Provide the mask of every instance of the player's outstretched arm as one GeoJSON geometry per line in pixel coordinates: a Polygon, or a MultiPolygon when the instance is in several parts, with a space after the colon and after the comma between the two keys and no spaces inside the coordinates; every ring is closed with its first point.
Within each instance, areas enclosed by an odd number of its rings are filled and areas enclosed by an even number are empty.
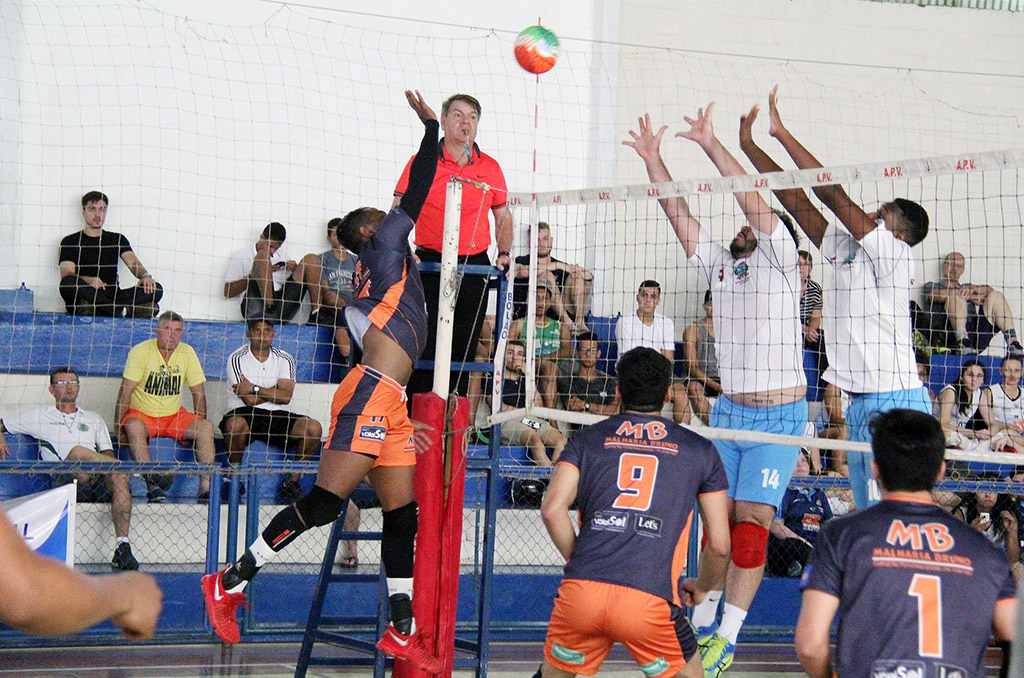
{"type": "Polygon", "coordinates": [[[439,125],[436,115],[418,91],[405,90],[405,95],[410,107],[417,113],[425,128],[423,137],[418,151],[412,162],[410,170],[408,187],[400,199],[399,204],[402,209],[415,222],[431,188],[436,170],[438,150],[438,135],[439,125]]]}
{"type": "Polygon", "coordinates": [[[97,577],[83,575],[57,561],[36,554],[29,549],[6,517],[0,513],[0,562],[4,563],[4,573],[0,580],[0,621],[27,633],[41,635],[63,635],[77,632],[109,618],[130,638],[138,639],[149,638],[153,633],[161,607],[162,594],[151,576],[136,572],[97,577]]]}
{"type": "MultiPolygon", "coordinates": [[[[648,113],[639,118],[639,133],[629,129],[630,141],[622,141],[623,145],[633,148],[644,162],[650,181],[655,183],[670,182],[672,178],[660,154],[661,139],[668,126],[663,126],[655,133],[648,113]]],[[[669,220],[688,257],[695,253],[699,238],[699,222],[692,216],[685,198],[681,197],[659,199],[659,204],[669,220]]]]}
{"type": "MultiPolygon", "coordinates": [[[[839,185],[814,186],[814,193],[843,223],[855,239],[859,240],[876,228],[876,223],[866,214],[862,208],[851,200],[845,190],[839,185]]],[[[769,99],[770,123],[769,133],[781,143],[799,169],[821,168],[822,164],[795,138],[783,124],[778,110],[777,93],[778,88],[776,85],[771,91],[769,99]]]]}
{"type": "Polygon", "coordinates": [[[731,547],[729,519],[729,500],[725,491],[701,493],[698,497],[698,501],[704,526],[704,532],[707,537],[707,542],[701,553],[698,575],[696,580],[691,579],[684,581],[685,604],[692,606],[700,603],[707,591],[721,589],[724,583],[731,547]]]}
{"type": "Polygon", "coordinates": [[[803,594],[801,610],[795,634],[795,643],[798,657],[806,673],[813,678],[831,678],[829,634],[830,627],[839,605],[839,599],[828,593],[813,589],[806,589],[803,594]]]}
{"type": "MultiPolygon", "coordinates": [[[[800,227],[815,245],[820,248],[828,222],[809,199],[807,193],[802,189],[783,189],[773,191],[773,193],[789,214],[793,215],[800,227]]],[[[755,104],[746,115],[741,116],[739,137],[741,149],[760,174],[782,171],[782,167],[775,162],[753,139],[752,128],[760,109],[755,104]]]]}
{"type": "Polygon", "coordinates": [[[577,467],[568,463],[557,463],[552,479],[544,496],[541,511],[543,522],[554,544],[567,563],[570,558],[575,544],[576,536],[569,513],[569,508],[576,499],[580,474],[577,467]]]}
{"type": "MultiPolygon", "coordinates": [[[[713,101],[704,108],[698,109],[697,118],[683,117],[690,126],[690,130],[683,132],[679,132],[675,135],[696,142],[713,162],[722,176],[739,176],[747,174],[743,167],[714,134],[712,121],[713,101]]],[[[768,205],[757,191],[735,192],[735,197],[750,224],[758,231],[770,235],[778,224],[778,219],[768,205]]]]}

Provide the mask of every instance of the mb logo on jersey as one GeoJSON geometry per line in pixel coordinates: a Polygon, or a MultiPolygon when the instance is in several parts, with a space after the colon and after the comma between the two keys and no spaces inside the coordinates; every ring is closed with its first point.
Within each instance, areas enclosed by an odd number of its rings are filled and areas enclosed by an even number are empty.
{"type": "Polygon", "coordinates": [[[906,660],[878,660],[873,663],[871,673],[871,678],[925,678],[925,672],[926,668],[924,663],[920,661],[906,660]]]}
{"type": "Polygon", "coordinates": [[[360,426],[359,434],[359,438],[366,440],[370,440],[382,442],[385,440],[387,431],[385,426],[367,425],[360,426]]]}

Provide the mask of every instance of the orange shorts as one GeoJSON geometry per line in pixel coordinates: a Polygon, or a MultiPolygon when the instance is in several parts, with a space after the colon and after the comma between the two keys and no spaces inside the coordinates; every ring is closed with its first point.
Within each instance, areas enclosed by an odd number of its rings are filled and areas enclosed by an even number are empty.
{"type": "Polygon", "coordinates": [[[568,672],[587,676],[596,674],[614,643],[621,642],[632,655],[643,674],[649,678],[676,675],[697,650],[694,633],[682,609],[669,604],[666,600],[636,589],[598,581],[567,579],[561,583],[555,599],[545,645],[545,658],[552,666],[568,672]]]}
{"type": "Polygon", "coordinates": [[[407,415],[405,389],[401,384],[372,368],[358,364],[345,377],[334,394],[331,407],[331,424],[327,439],[327,449],[339,451],[351,451],[376,458],[373,466],[411,466],[416,464],[413,442],[414,429],[407,415]]]}
{"type": "Polygon", "coordinates": [[[165,416],[150,416],[137,409],[128,409],[122,417],[120,423],[122,427],[129,418],[137,418],[144,422],[149,438],[162,437],[172,438],[178,442],[184,442],[184,434],[194,421],[199,419],[198,415],[181,406],[177,413],[165,416]]]}

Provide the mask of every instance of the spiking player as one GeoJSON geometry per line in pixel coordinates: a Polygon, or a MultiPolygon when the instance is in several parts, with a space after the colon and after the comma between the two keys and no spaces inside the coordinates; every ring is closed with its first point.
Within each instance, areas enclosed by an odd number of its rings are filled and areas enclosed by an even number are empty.
{"type": "MultiPolygon", "coordinates": [[[[800,188],[775,193],[833,267],[833,280],[824,309],[826,348],[829,364],[823,378],[852,396],[846,417],[850,440],[869,442],[869,419],[876,413],[901,407],[931,414],[931,400],[917,373],[912,337],[910,303],[916,269],[911,249],[927,237],[929,220],[927,212],[917,203],[900,197],[884,204],[874,213],[865,213],[839,185],[815,186],[814,193],[839,219],[846,229],[828,223],[800,188]]],[[[770,134],[778,140],[800,169],[819,168],[822,164],[784,127],[777,106],[777,87],[770,93],[770,134]]],[[[846,456],[857,508],[863,508],[874,502],[869,491],[870,453],[850,452],[846,456]]],[[[757,113],[756,105],[741,122],[741,146],[759,172],[777,171],[781,168],[754,144],[750,130],[757,113]]]]}
{"type": "Polygon", "coordinates": [[[223,571],[203,577],[202,588],[211,624],[224,643],[239,642],[236,608],[245,601],[244,589],[261,567],[308,528],[332,523],[357,485],[368,474],[383,508],[382,560],[387,578],[391,623],[378,645],[386,654],[412,661],[428,671],[437,671],[441,663],[417,645],[412,610],[413,545],[417,529],[417,507],[413,499],[414,429],[406,413],[405,385],[426,342],[427,319],[421,282],[407,239],[429,191],[436,166],[438,123],[435,114],[419,93],[405,92],[406,98],[425,126],[422,142],[412,164],[409,188],[389,214],[366,206],[346,215],[336,231],[343,246],[359,255],[354,284],[354,301],[346,307],[347,326],[363,352],[363,359],[341,382],[332,401],[332,422],[314,488],[293,505],[279,512],[241,558],[223,571]]]}
{"type": "Polygon", "coordinates": [[[913,410],[895,409],[876,416],[871,423],[873,468],[882,489],[882,502],[870,508],[826,523],[818,537],[811,564],[805,572],[803,602],[794,640],[801,663],[811,678],[838,676],[985,676],[984,653],[993,628],[998,636],[1012,641],[1016,612],[1015,585],[1004,555],[980,532],[953,517],[932,502],[931,489],[944,475],[945,437],[936,418],[913,410]],[[830,627],[837,610],[841,617],[835,661],[829,661],[830,627]]]}
{"type": "MultiPolygon", "coordinates": [[[[807,422],[806,381],[802,366],[802,337],[799,318],[799,260],[796,237],[788,221],[780,228],[780,220],[756,191],[734,194],[748,221],[727,248],[712,243],[682,197],[659,200],[692,264],[698,268],[715,298],[713,317],[723,393],[710,414],[711,426],[800,436],[807,422]]],[[[799,447],[715,440],[726,471],[732,503],[731,560],[724,584],[725,602],[720,626],[716,624],[717,608],[723,595],[721,581],[696,608],[693,615],[706,671],[716,677],[731,665],[739,631],[762,579],[770,524],[784,495],[796,463],[799,447]]],[[[714,135],[711,116],[713,104],[699,111],[696,119],[685,118],[691,129],[676,134],[698,143],[723,176],[743,175],[744,169],[714,135]]],[[[644,160],[651,182],[672,181],[659,152],[664,127],[654,134],[648,115],[640,119],[640,133],[630,132],[633,141],[624,141],[644,160]]]]}
{"type": "Polygon", "coordinates": [[[542,516],[553,542],[567,562],[548,629],[544,665],[534,678],[568,678],[596,673],[614,642],[623,642],[647,677],[704,676],[701,661],[688,661],[697,655],[696,640],[682,609],[678,581],[684,563],[695,500],[699,504],[709,541],[701,560],[699,578],[683,583],[687,605],[701,599],[705,591],[723,576],[728,563],[729,533],[725,475],[718,455],[710,441],[659,416],[671,379],[671,363],[656,350],[640,346],[625,353],[619,361],[617,385],[624,411],[576,434],[562,453],[543,502],[542,516]],[[580,534],[576,536],[568,510],[577,498],[580,515],[580,534]]]}

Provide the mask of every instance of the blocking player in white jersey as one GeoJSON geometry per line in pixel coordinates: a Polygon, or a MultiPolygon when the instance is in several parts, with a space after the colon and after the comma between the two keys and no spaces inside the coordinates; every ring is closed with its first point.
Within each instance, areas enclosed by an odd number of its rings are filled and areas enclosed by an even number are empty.
{"type": "MultiPolygon", "coordinates": [[[[49,390],[55,401],[54,405],[29,408],[5,414],[0,424],[0,460],[10,453],[2,432],[27,435],[37,439],[41,461],[53,462],[115,462],[116,458],[107,425],[98,414],[77,407],[80,384],[78,375],[72,367],[62,366],[51,371],[49,390]]],[[[139,565],[129,545],[129,527],[132,504],[127,475],[109,474],[104,477],[111,494],[111,514],[116,540],[116,545],[111,564],[113,570],[137,570],[139,565]]],[[[80,482],[89,481],[89,474],[76,474],[80,482]]]]}
{"type": "MultiPolygon", "coordinates": [[[[869,420],[876,414],[901,407],[931,414],[931,400],[917,373],[909,308],[916,267],[910,250],[927,236],[929,219],[926,211],[916,202],[901,198],[882,204],[876,212],[868,213],[852,201],[844,189],[838,185],[814,186],[814,193],[839,219],[842,225],[831,224],[815,209],[803,189],[776,191],[776,195],[833,267],[833,279],[824,309],[825,337],[829,366],[823,377],[852,396],[846,422],[850,441],[870,442],[869,420]]],[[[823,165],[784,127],[777,106],[777,87],[770,94],[770,134],[778,140],[800,169],[818,168],[823,165]]],[[[849,452],[846,459],[857,508],[864,508],[878,500],[871,492],[871,453],[849,452]]],[[[758,111],[756,105],[741,121],[741,146],[759,172],[780,171],[780,167],[752,142],[751,128],[758,111]]]]}
{"type": "Polygon", "coordinates": [[[1022,359],[1014,355],[1007,355],[1000,369],[1002,383],[992,385],[982,392],[979,404],[979,411],[993,437],[993,449],[1017,452],[1024,451],[1024,399],[1020,385],[1022,373],[1022,359]]]}
{"type": "MultiPolygon", "coordinates": [[[[802,335],[799,317],[799,259],[795,233],[769,207],[756,191],[734,194],[748,221],[727,247],[712,243],[682,197],[659,200],[690,260],[710,286],[715,302],[713,317],[723,393],[710,413],[710,425],[718,427],[802,436],[807,421],[806,382],[802,366],[802,335]]],[[[792,475],[799,450],[794,446],[715,441],[728,479],[733,524],[731,561],[724,584],[725,603],[720,625],[715,622],[723,590],[711,591],[693,614],[707,675],[717,676],[731,665],[738,633],[763,576],[769,527],[792,475]]],[[[714,135],[711,103],[693,119],[685,118],[691,129],[676,134],[699,144],[724,177],[745,174],[743,168],[714,135]]],[[[631,141],[624,141],[643,159],[652,182],[672,181],[660,154],[660,142],[666,126],[655,132],[647,115],[639,120],[639,132],[630,131],[631,141]]]]}

